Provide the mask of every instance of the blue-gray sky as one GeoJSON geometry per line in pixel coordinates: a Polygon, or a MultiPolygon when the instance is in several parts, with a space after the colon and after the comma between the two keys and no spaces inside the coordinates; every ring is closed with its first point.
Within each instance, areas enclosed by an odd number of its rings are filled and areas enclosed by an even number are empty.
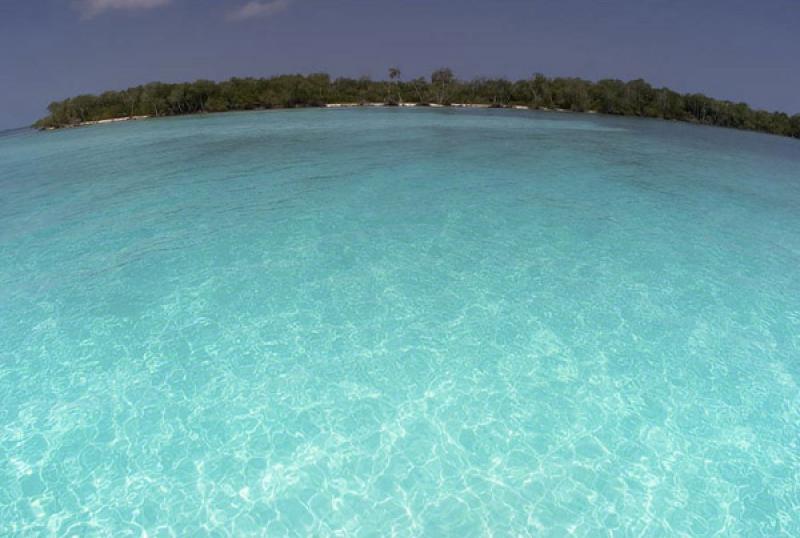
{"type": "Polygon", "coordinates": [[[800,113],[800,0],[225,0],[0,0],[0,129],[26,125],[44,114],[48,102],[80,93],[122,88],[154,80],[175,81],[326,71],[332,75],[385,77],[386,67],[398,64],[406,77],[426,75],[439,66],[450,66],[459,77],[488,76],[526,77],[534,72],[590,78],[641,78],[681,91],[699,91],[714,97],[747,102],[755,107],[800,113]]]}

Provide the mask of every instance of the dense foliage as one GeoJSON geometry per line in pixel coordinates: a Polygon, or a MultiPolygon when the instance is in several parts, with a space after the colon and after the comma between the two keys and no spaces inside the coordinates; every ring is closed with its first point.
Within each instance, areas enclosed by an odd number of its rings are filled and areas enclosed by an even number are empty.
{"type": "Polygon", "coordinates": [[[466,81],[457,80],[450,68],[436,70],[429,80],[422,78],[403,81],[399,69],[392,68],[386,81],[343,78],[331,79],[328,74],[286,75],[265,79],[235,78],[219,83],[207,80],[170,84],[155,82],[121,91],[110,91],[97,95],[82,95],[53,103],[48,107],[49,115],[34,124],[40,128],[72,126],[83,122],[136,115],[163,116],[222,111],[321,106],[330,103],[364,103],[377,102],[391,104],[406,102],[433,104],[472,103],[499,107],[521,105],[543,109],[561,109],[575,111],[595,111],[607,114],[661,118],[759,131],[800,138],[800,113],[791,117],[784,113],[754,110],[745,104],[713,99],[701,94],[681,94],[665,88],[655,88],[640,79],[627,82],[609,79],[592,82],[578,78],[549,78],[539,74],[525,80],[514,81],[482,78],[466,81]]]}

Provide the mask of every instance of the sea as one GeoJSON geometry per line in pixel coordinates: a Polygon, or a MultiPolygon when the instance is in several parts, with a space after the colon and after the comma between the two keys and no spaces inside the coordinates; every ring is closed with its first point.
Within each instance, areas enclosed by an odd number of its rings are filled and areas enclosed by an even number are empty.
{"type": "Polygon", "coordinates": [[[658,120],[512,110],[384,109],[244,112],[143,120],[49,132],[16,131],[0,137],[0,536],[224,537],[260,536],[593,537],[800,536],[800,140],[658,120]]]}

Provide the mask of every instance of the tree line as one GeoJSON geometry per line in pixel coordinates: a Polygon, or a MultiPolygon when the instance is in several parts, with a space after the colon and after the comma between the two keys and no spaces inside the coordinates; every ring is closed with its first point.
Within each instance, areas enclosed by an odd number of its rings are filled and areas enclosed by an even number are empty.
{"type": "Polygon", "coordinates": [[[221,82],[199,80],[189,83],[150,83],[118,91],[108,91],[98,95],[82,95],[51,103],[48,107],[49,114],[33,125],[38,128],[56,128],[76,125],[84,122],[130,116],[167,116],[209,112],[322,106],[333,103],[381,103],[392,105],[414,102],[420,105],[466,103],[498,107],[525,106],[536,109],[555,109],[579,112],[593,111],[605,114],[659,118],[750,130],[800,138],[800,116],[752,109],[746,104],[714,99],[698,93],[682,94],[666,88],[655,88],[642,79],[627,81],[606,79],[595,82],[573,77],[547,77],[539,73],[525,80],[512,81],[502,78],[478,78],[460,81],[449,68],[438,69],[430,76],[404,80],[399,68],[390,68],[387,81],[367,78],[331,78],[328,74],[284,75],[267,78],[234,78],[221,82]]]}

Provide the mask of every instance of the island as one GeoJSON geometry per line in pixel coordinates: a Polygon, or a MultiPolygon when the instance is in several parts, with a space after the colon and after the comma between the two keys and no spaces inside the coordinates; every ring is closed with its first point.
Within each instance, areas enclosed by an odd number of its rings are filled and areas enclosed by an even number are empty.
{"type": "Polygon", "coordinates": [[[98,95],[85,94],[51,103],[48,107],[49,114],[35,123],[33,127],[47,130],[124,120],[203,113],[300,107],[415,106],[497,108],[583,112],[664,119],[763,132],[800,139],[800,115],[752,109],[748,104],[715,99],[698,93],[682,94],[667,88],[656,88],[641,79],[626,81],[611,79],[593,81],[572,77],[548,77],[537,73],[527,79],[512,81],[502,78],[478,78],[460,81],[449,68],[436,69],[430,76],[404,80],[399,68],[390,68],[386,79],[332,77],[326,73],[282,75],[266,78],[234,78],[221,82],[206,80],[184,83],[153,82],[119,91],[107,91],[98,95]]]}

